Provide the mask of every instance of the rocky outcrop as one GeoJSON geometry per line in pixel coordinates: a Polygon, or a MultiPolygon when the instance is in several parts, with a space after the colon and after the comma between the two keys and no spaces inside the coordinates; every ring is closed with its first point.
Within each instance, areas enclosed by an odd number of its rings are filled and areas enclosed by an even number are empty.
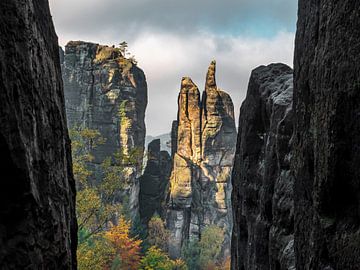
{"type": "Polygon", "coordinates": [[[359,119],[360,109],[360,22],[359,18],[360,2],[355,0],[331,1],[300,0],[298,27],[296,38],[295,61],[294,105],[295,115],[294,154],[292,165],[295,178],[295,244],[297,269],[360,269],[360,150],[360,123],[359,119]]]}
{"type": "Polygon", "coordinates": [[[159,139],[160,139],[160,150],[163,151],[167,151],[170,155],[171,153],[171,133],[164,133],[166,134],[162,134],[155,136],[147,135],[145,138],[145,148],[153,141],[159,139]]]}
{"type": "Polygon", "coordinates": [[[144,120],[147,103],[147,86],[145,76],[142,70],[129,60],[123,57],[119,49],[80,41],[73,41],[66,44],[64,61],[62,65],[67,115],[69,128],[80,127],[85,127],[98,130],[106,140],[104,144],[97,146],[93,153],[95,159],[92,164],[96,175],[101,162],[106,158],[121,150],[125,154],[138,153],[138,164],[126,166],[124,179],[129,183],[126,193],[129,197],[129,212],[134,217],[137,212],[138,206],[139,184],[137,178],[141,174],[142,156],[144,151],[145,133],[145,125],[144,120]]]}
{"type": "Polygon", "coordinates": [[[147,225],[149,221],[154,214],[158,214],[160,217],[165,218],[166,211],[165,209],[166,191],[168,187],[172,164],[171,163],[171,158],[168,152],[160,150],[160,139],[152,141],[148,146],[147,159],[147,164],[144,173],[140,178],[139,211],[142,224],[147,225]]]}
{"type": "Polygon", "coordinates": [[[76,269],[77,227],[75,213],[75,186],[73,178],[70,145],[66,124],[63,91],[57,40],[50,14],[48,0],[27,1],[3,0],[0,4],[1,15],[0,20],[0,148],[2,159],[0,166],[1,173],[0,190],[0,269],[76,269]]]}
{"type": "Polygon", "coordinates": [[[232,226],[232,217],[230,200],[231,190],[230,176],[235,149],[236,132],[234,118],[233,105],[229,95],[217,88],[215,80],[215,62],[211,62],[207,76],[205,89],[202,99],[197,87],[190,78],[183,78],[178,103],[178,121],[173,123],[172,136],[173,158],[173,168],[170,183],[170,195],[168,209],[167,225],[171,233],[169,252],[172,257],[178,257],[185,241],[189,239],[199,239],[202,231],[207,225],[214,224],[224,229],[225,233],[225,239],[223,247],[224,256],[229,255],[230,241],[232,226]]]}
{"type": "Polygon", "coordinates": [[[273,269],[278,270],[295,269],[293,229],[293,179],[290,175],[290,140],[292,133],[292,117],[293,76],[291,68],[283,64],[273,64],[268,66],[260,66],[253,71],[250,78],[247,95],[241,107],[238,137],[232,180],[233,189],[232,198],[234,221],[232,240],[232,269],[273,269]]]}

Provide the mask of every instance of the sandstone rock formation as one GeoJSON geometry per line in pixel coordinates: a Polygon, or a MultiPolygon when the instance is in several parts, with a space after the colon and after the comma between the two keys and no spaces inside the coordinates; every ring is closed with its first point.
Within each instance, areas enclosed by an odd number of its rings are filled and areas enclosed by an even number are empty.
{"type": "Polygon", "coordinates": [[[173,160],[173,168],[170,183],[170,196],[168,204],[168,215],[167,220],[168,228],[171,232],[169,252],[172,257],[179,257],[182,246],[187,239],[199,239],[202,231],[206,225],[214,224],[226,230],[223,251],[224,256],[229,255],[230,241],[232,226],[232,218],[230,198],[231,194],[231,188],[230,177],[235,150],[236,132],[234,118],[233,105],[229,95],[217,88],[215,80],[215,62],[212,62],[209,68],[206,80],[205,90],[202,99],[197,87],[190,78],[182,78],[178,104],[178,121],[173,123],[172,134],[173,160]]]}
{"type": "Polygon", "coordinates": [[[125,154],[129,154],[137,150],[139,156],[137,165],[128,165],[124,179],[131,183],[126,193],[129,197],[129,204],[130,212],[133,217],[137,214],[138,207],[139,185],[137,177],[141,174],[142,156],[144,151],[145,133],[145,125],[144,120],[147,103],[147,86],[144,72],[130,61],[122,56],[119,49],[80,41],[73,41],[68,43],[65,49],[64,61],[62,65],[67,115],[69,128],[80,126],[98,130],[106,140],[105,144],[98,146],[94,151],[95,159],[93,163],[95,173],[97,173],[99,165],[103,160],[121,149],[125,154]]]}
{"type": "Polygon", "coordinates": [[[292,133],[292,112],[293,78],[292,69],[283,64],[274,64],[267,66],[261,66],[253,70],[249,82],[247,96],[241,107],[237,147],[232,178],[233,191],[232,198],[234,221],[232,240],[232,269],[273,269],[277,270],[288,269],[295,269],[293,229],[293,180],[290,174],[290,140],[292,133]]]}
{"type": "Polygon", "coordinates": [[[149,221],[154,214],[157,214],[164,218],[166,213],[165,207],[165,203],[171,170],[172,165],[170,156],[168,152],[160,150],[160,139],[152,141],[148,146],[147,159],[147,164],[144,173],[140,178],[139,210],[141,220],[143,224],[147,225],[149,221]]]}
{"type": "Polygon", "coordinates": [[[296,38],[295,61],[294,105],[295,115],[294,154],[292,166],[295,178],[295,244],[297,269],[360,269],[360,123],[359,119],[360,111],[360,21],[359,16],[360,2],[355,0],[331,1],[300,0],[298,27],[296,38]]]}
{"type": "Polygon", "coordinates": [[[0,269],[76,269],[77,227],[75,213],[75,186],[73,178],[70,145],[66,124],[63,90],[57,40],[50,14],[48,1],[44,0],[29,1],[4,0],[0,1],[0,89],[0,148],[2,159],[0,166],[1,173],[0,192],[0,269]]]}

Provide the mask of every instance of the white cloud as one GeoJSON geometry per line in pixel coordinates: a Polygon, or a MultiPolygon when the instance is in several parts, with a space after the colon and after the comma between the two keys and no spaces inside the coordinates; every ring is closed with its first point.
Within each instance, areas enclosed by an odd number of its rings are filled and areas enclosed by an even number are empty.
{"type": "Polygon", "coordinates": [[[146,118],[148,134],[155,135],[162,133],[169,132],[172,120],[176,119],[177,107],[177,97],[180,87],[180,81],[183,76],[190,76],[202,91],[204,87],[206,71],[211,60],[217,59],[217,80],[218,86],[228,92],[232,97],[235,107],[235,111],[237,118],[241,103],[246,95],[248,80],[252,69],[260,65],[265,65],[276,62],[281,62],[292,66],[294,33],[287,33],[283,32],[270,39],[242,38],[223,38],[207,33],[197,36],[182,36],[160,33],[145,33],[130,45],[130,50],[135,54],[140,66],[146,73],[149,91],[149,101],[146,118]]]}

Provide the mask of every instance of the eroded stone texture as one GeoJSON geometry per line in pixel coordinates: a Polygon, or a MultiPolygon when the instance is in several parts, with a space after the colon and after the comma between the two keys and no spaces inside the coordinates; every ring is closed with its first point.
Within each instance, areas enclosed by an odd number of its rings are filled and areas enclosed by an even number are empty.
{"type": "Polygon", "coordinates": [[[76,269],[77,227],[75,213],[75,186],[73,178],[70,145],[66,124],[64,101],[57,39],[51,18],[47,0],[25,1],[13,0],[1,0],[0,5],[0,127],[0,149],[2,160],[0,164],[1,175],[0,190],[0,269],[76,269]]]}
{"type": "Polygon", "coordinates": [[[130,61],[122,56],[119,49],[80,41],[71,41],[66,45],[64,61],[62,65],[67,115],[69,128],[80,126],[98,130],[106,140],[105,144],[98,146],[94,151],[95,159],[93,163],[95,174],[98,175],[99,164],[106,158],[121,150],[126,154],[130,154],[137,150],[138,154],[138,161],[136,165],[130,165],[126,167],[124,179],[129,183],[126,193],[129,197],[129,212],[134,218],[138,209],[139,186],[138,179],[141,173],[142,155],[144,151],[145,133],[145,125],[144,120],[147,103],[147,86],[144,72],[130,61]]]}
{"type": "Polygon", "coordinates": [[[295,90],[294,94],[295,124],[293,169],[295,178],[295,244],[297,269],[360,269],[360,130],[360,53],[360,2],[355,0],[336,1],[332,0],[299,0],[299,15],[295,54],[295,90]]]}
{"type": "Polygon", "coordinates": [[[215,80],[215,72],[216,64],[214,60],[210,65],[206,80],[206,86],[201,100],[200,93],[196,85],[188,78],[182,79],[179,101],[178,121],[173,126],[172,136],[174,145],[177,145],[173,160],[173,168],[170,183],[170,197],[168,205],[168,215],[167,219],[168,227],[171,232],[169,252],[172,257],[179,257],[182,246],[187,239],[199,239],[202,231],[207,225],[215,224],[225,230],[225,239],[223,247],[223,256],[229,255],[231,229],[232,231],[232,217],[230,200],[231,190],[230,176],[235,149],[236,133],[234,118],[233,105],[229,95],[217,88],[215,80]],[[174,126],[178,128],[176,133],[174,130],[174,126]]]}
{"type": "Polygon", "coordinates": [[[292,133],[292,114],[293,74],[292,69],[283,64],[274,64],[259,67],[252,72],[249,82],[247,96],[241,107],[237,147],[232,178],[233,189],[232,200],[234,215],[234,222],[232,240],[232,269],[273,269],[278,270],[295,269],[294,253],[293,224],[293,179],[290,175],[290,140],[292,133]]]}
{"type": "Polygon", "coordinates": [[[178,121],[173,121],[172,125],[171,134],[171,157],[173,158],[177,150],[177,141],[178,125],[178,121]]]}
{"type": "Polygon", "coordinates": [[[160,217],[165,218],[165,203],[171,170],[172,164],[170,154],[166,151],[160,151],[160,139],[152,141],[148,146],[147,159],[147,164],[144,173],[140,178],[139,210],[141,220],[143,224],[147,225],[149,221],[154,214],[158,214],[160,217]]]}

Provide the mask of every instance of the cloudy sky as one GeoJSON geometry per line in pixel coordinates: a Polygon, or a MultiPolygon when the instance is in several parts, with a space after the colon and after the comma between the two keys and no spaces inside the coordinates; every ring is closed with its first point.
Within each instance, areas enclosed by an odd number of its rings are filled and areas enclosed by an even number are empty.
{"type": "Polygon", "coordinates": [[[292,66],[297,0],[121,0],[49,0],[60,44],[64,46],[69,40],[81,40],[110,45],[117,44],[124,40],[128,42],[130,52],[135,55],[139,65],[145,72],[148,83],[149,101],[146,115],[147,135],[157,135],[169,132],[172,120],[176,119],[177,107],[177,97],[180,87],[180,81],[183,76],[190,76],[202,91],[208,64],[215,58],[217,61],[217,79],[218,87],[230,93],[234,103],[237,118],[241,103],[246,95],[247,85],[251,70],[260,65],[265,65],[275,62],[282,62],[292,66]]]}

